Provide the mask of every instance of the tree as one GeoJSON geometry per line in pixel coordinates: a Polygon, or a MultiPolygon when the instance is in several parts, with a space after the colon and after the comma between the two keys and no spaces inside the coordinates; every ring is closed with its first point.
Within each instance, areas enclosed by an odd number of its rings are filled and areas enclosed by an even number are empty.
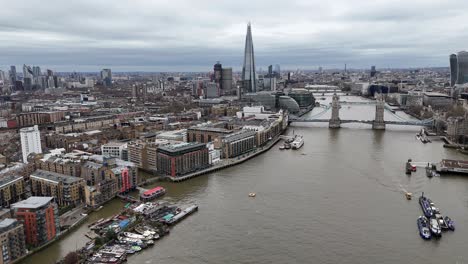
{"type": "Polygon", "coordinates": [[[75,264],[79,263],[79,255],[75,252],[70,252],[65,256],[64,260],[64,264],[75,264]]]}
{"type": "Polygon", "coordinates": [[[117,235],[114,231],[109,229],[106,233],[105,236],[107,241],[109,241],[117,239],[117,235]]]}

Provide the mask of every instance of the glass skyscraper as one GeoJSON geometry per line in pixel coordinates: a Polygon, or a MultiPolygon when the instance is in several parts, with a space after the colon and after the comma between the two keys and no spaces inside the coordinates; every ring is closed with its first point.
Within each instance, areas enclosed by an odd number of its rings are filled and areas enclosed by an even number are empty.
{"type": "Polygon", "coordinates": [[[449,56],[450,68],[450,86],[452,87],[456,84],[458,71],[457,59],[457,55],[456,54],[452,54],[449,56]]]}
{"type": "Polygon", "coordinates": [[[468,83],[468,52],[464,51],[460,51],[457,55],[457,84],[461,84],[468,83]]]}
{"type": "Polygon", "coordinates": [[[242,71],[242,77],[243,91],[246,93],[253,93],[257,92],[257,88],[255,68],[254,51],[252,37],[251,29],[251,25],[252,24],[248,23],[247,28],[247,32],[245,46],[244,57],[244,61],[242,71]]]}

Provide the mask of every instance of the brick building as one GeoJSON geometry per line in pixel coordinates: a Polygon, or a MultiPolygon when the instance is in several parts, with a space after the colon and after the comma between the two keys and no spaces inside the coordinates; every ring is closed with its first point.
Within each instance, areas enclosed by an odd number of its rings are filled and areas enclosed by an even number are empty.
{"type": "Polygon", "coordinates": [[[14,217],[23,224],[25,232],[26,243],[32,246],[36,247],[54,239],[58,234],[60,229],[58,211],[56,204],[53,197],[36,197],[34,196],[11,205],[14,217]]]}
{"type": "Polygon", "coordinates": [[[6,208],[10,206],[10,204],[20,201],[26,197],[25,182],[24,178],[22,176],[14,175],[4,176],[4,177],[0,179],[0,200],[1,206],[6,208]]]}
{"type": "Polygon", "coordinates": [[[203,169],[209,166],[209,158],[208,149],[204,143],[178,143],[159,147],[157,151],[157,168],[160,173],[174,177],[182,175],[199,170],[203,169]]]}
{"type": "Polygon", "coordinates": [[[0,264],[4,264],[11,263],[17,259],[25,255],[27,252],[25,240],[24,228],[22,224],[15,219],[7,218],[0,221],[0,249],[2,254],[0,258],[0,264]]]}
{"type": "Polygon", "coordinates": [[[48,171],[38,170],[30,175],[31,187],[31,192],[33,196],[45,196],[54,197],[59,207],[70,206],[76,206],[84,202],[85,199],[84,194],[85,181],[81,178],[70,176],[48,171]]]}

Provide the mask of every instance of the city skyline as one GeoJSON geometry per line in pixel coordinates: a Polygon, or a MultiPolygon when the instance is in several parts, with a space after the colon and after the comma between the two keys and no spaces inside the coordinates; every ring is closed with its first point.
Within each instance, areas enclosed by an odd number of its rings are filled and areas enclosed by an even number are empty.
{"type": "Polygon", "coordinates": [[[87,1],[76,3],[50,1],[46,6],[42,1],[6,2],[0,12],[1,49],[3,57],[1,68],[5,69],[12,65],[38,65],[63,71],[97,71],[102,68],[111,68],[116,71],[206,71],[213,62],[219,61],[239,72],[242,67],[245,25],[250,20],[255,28],[257,69],[272,64],[281,64],[283,68],[293,69],[342,68],[345,63],[352,68],[368,68],[372,65],[383,68],[432,67],[445,67],[449,65],[446,55],[466,49],[462,44],[467,42],[468,36],[463,29],[464,7],[468,8],[468,3],[456,1],[413,1],[402,4],[395,1],[381,1],[377,3],[336,1],[332,3],[323,3],[315,1],[299,1],[288,3],[288,9],[279,4],[263,1],[248,4],[240,2],[212,5],[209,1],[195,2],[182,1],[172,4],[142,1],[115,5],[105,1],[98,3],[87,1]],[[197,15],[185,16],[188,10],[197,10],[197,15]],[[27,19],[19,19],[26,13],[30,14],[27,19]]]}

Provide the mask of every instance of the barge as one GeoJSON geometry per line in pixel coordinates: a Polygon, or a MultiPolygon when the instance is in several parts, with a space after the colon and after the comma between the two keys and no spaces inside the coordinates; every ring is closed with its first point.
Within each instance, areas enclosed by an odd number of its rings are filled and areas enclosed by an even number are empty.
{"type": "Polygon", "coordinates": [[[170,225],[176,224],[178,222],[182,220],[189,215],[198,210],[198,205],[192,205],[183,210],[179,213],[173,216],[170,220],[166,221],[165,222],[170,225]]]}

